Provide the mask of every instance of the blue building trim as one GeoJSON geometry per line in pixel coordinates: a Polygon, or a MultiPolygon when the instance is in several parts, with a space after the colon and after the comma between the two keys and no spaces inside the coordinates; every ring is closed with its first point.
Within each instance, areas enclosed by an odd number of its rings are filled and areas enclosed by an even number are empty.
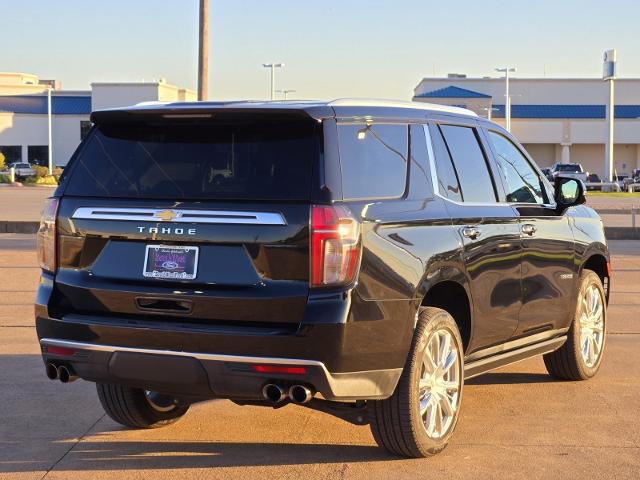
{"type": "Polygon", "coordinates": [[[415,98],[491,98],[491,96],[486,94],[469,90],[454,86],[449,86],[440,89],[428,92],[423,93],[415,96],[415,98]]]}
{"type": "MultiPolygon", "coordinates": [[[[511,118],[550,119],[604,119],[606,115],[606,109],[605,105],[511,105],[511,118]]],[[[640,105],[616,105],[614,112],[615,118],[622,119],[635,119],[640,118],[640,105]]],[[[492,118],[504,118],[505,114],[505,105],[493,105],[492,118]]]]}
{"type": "MultiPolygon", "coordinates": [[[[47,95],[13,95],[11,96],[0,96],[0,111],[21,114],[47,114],[47,95]]],[[[91,96],[58,96],[52,95],[52,113],[55,115],[87,115],[91,113],[91,96]]]]}

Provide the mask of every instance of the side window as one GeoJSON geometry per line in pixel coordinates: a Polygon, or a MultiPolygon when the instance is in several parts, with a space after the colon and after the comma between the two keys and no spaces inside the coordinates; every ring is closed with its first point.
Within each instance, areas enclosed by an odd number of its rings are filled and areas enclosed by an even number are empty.
{"type": "Polygon", "coordinates": [[[431,136],[434,153],[439,194],[454,201],[462,202],[462,194],[455,169],[441,133],[438,127],[433,125],[428,128],[431,136]]]}
{"type": "Polygon", "coordinates": [[[411,157],[409,178],[410,190],[410,194],[415,198],[429,198],[433,196],[433,191],[431,175],[429,164],[429,157],[423,125],[418,125],[414,124],[410,126],[410,153],[411,157]]]}
{"type": "Polygon", "coordinates": [[[533,203],[544,204],[544,195],[540,177],[515,145],[508,139],[497,132],[489,131],[489,137],[493,145],[496,152],[496,161],[503,177],[506,191],[506,198],[508,202],[525,203],[533,203]]]}
{"type": "Polygon", "coordinates": [[[453,161],[463,193],[463,201],[468,202],[496,202],[495,191],[486,160],[473,128],[461,126],[440,125],[447,146],[453,161]]]}
{"type": "Polygon", "coordinates": [[[408,143],[408,124],[375,124],[371,125],[359,124],[357,125],[338,125],[338,138],[342,173],[343,193],[345,199],[394,198],[402,196],[405,192],[407,173],[408,143]]]}

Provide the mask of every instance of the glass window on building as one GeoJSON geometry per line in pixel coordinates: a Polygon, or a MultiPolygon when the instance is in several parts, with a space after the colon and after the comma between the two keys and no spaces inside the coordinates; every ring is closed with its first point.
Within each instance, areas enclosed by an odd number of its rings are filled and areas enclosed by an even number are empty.
{"type": "Polygon", "coordinates": [[[28,163],[32,164],[44,166],[48,166],[48,145],[42,145],[34,146],[30,145],[28,148],[28,163]]]}
{"type": "Polygon", "coordinates": [[[83,141],[88,134],[93,124],[89,121],[81,121],[80,124],[80,139],[83,141]]]}
{"type": "Polygon", "coordinates": [[[21,154],[21,146],[0,146],[0,152],[4,157],[4,162],[7,167],[12,163],[20,162],[22,161],[21,154]]]}

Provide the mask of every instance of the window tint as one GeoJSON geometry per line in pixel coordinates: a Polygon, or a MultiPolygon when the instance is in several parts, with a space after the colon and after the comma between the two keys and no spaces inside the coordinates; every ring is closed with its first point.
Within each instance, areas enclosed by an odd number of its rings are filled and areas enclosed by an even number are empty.
{"type": "Polygon", "coordinates": [[[71,195],[117,197],[192,199],[309,200],[313,164],[319,158],[320,146],[316,122],[265,122],[228,124],[222,123],[122,123],[101,125],[91,133],[73,161],[65,192],[71,195]]]}
{"type": "Polygon", "coordinates": [[[410,134],[411,146],[410,150],[411,156],[409,181],[411,194],[416,198],[427,198],[433,196],[432,182],[429,164],[429,157],[423,125],[414,125],[410,125],[410,134]]]}
{"type": "Polygon", "coordinates": [[[505,188],[507,191],[506,200],[509,202],[544,204],[544,196],[540,179],[536,172],[524,156],[512,142],[502,135],[490,130],[489,135],[496,152],[496,160],[503,177],[505,188]]]}
{"type": "Polygon", "coordinates": [[[461,185],[464,202],[496,202],[495,192],[485,158],[473,128],[447,125],[441,125],[441,129],[455,167],[461,185]]]}
{"type": "Polygon", "coordinates": [[[342,172],[343,194],[345,199],[399,197],[404,194],[407,174],[408,131],[408,125],[338,125],[340,159],[342,172]]]}
{"type": "Polygon", "coordinates": [[[448,151],[441,133],[437,126],[431,126],[430,130],[435,159],[436,169],[438,184],[438,188],[440,195],[455,201],[462,202],[462,195],[456,173],[448,151]]]}

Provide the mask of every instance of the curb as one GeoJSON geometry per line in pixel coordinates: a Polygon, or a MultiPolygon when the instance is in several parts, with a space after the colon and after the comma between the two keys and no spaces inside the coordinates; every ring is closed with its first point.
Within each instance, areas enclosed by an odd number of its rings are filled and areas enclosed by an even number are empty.
{"type": "Polygon", "coordinates": [[[626,227],[605,227],[605,235],[608,240],[640,240],[640,228],[626,227]]]}
{"type": "Polygon", "coordinates": [[[39,222],[31,221],[0,221],[0,233],[13,233],[30,234],[34,234],[38,231],[39,227],[39,222]]]}

